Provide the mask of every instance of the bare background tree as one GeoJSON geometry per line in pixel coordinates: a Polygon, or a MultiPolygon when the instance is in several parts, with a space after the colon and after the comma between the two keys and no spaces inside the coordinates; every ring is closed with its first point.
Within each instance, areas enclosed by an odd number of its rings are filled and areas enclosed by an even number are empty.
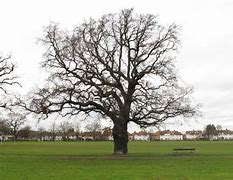
{"type": "Polygon", "coordinates": [[[90,123],[85,126],[86,131],[92,133],[93,137],[93,138],[95,141],[97,136],[101,131],[101,123],[99,121],[95,121],[91,123],[90,123]]]}
{"type": "Polygon", "coordinates": [[[39,127],[38,130],[37,130],[40,141],[43,141],[46,134],[46,129],[43,127],[39,127]]]}
{"type": "Polygon", "coordinates": [[[19,113],[14,112],[10,112],[7,116],[5,120],[6,124],[11,128],[11,133],[14,137],[14,140],[17,140],[17,134],[21,126],[25,123],[26,119],[26,115],[19,113]]]}
{"type": "Polygon", "coordinates": [[[214,124],[208,124],[205,128],[204,130],[204,134],[208,140],[213,140],[213,136],[217,134],[217,130],[214,124]]]}
{"type": "Polygon", "coordinates": [[[11,130],[10,126],[8,125],[4,119],[1,119],[0,122],[0,135],[9,134],[10,134],[11,130]]]}
{"type": "Polygon", "coordinates": [[[27,125],[26,126],[20,129],[17,134],[17,137],[24,140],[29,140],[31,133],[30,135],[31,131],[31,126],[27,125]]]}
{"type": "Polygon", "coordinates": [[[223,130],[222,126],[220,125],[216,125],[216,130],[219,131],[223,130]]]}
{"type": "Polygon", "coordinates": [[[57,131],[58,133],[58,128],[55,121],[50,125],[49,131],[50,131],[52,136],[52,140],[55,141],[56,135],[57,131]]]}
{"type": "Polygon", "coordinates": [[[111,119],[114,125],[113,129],[114,147],[114,154],[126,154],[128,151],[128,136],[127,127],[129,122],[133,122],[143,127],[158,125],[165,120],[179,116],[190,117],[196,113],[196,108],[191,102],[188,96],[192,91],[190,88],[180,86],[178,80],[174,61],[179,42],[178,36],[179,28],[175,23],[166,27],[159,24],[155,15],[134,14],[133,9],[126,9],[117,14],[111,14],[105,15],[98,20],[92,19],[75,28],[72,33],[60,30],[56,24],[52,24],[45,29],[45,35],[42,41],[46,47],[45,60],[42,65],[50,73],[47,86],[38,90],[30,99],[30,105],[24,103],[23,106],[30,111],[39,114],[45,114],[47,117],[50,113],[59,112],[63,116],[71,115],[75,116],[82,112],[87,114],[92,113],[100,114],[111,119]]]}
{"type": "Polygon", "coordinates": [[[81,123],[80,122],[76,122],[74,125],[75,135],[77,140],[80,140],[79,137],[80,139],[79,135],[80,137],[81,131],[81,123]]]}
{"type": "Polygon", "coordinates": [[[59,126],[59,132],[61,133],[63,140],[69,140],[69,134],[72,132],[74,132],[74,129],[72,123],[71,123],[68,121],[64,121],[60,123],[59,126]]]}

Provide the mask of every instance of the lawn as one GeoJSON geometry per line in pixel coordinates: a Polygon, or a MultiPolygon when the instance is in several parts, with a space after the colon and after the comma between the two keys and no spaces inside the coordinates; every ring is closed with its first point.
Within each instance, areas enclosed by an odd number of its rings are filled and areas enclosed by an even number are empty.
{"type": "Polygon", "coordinates": [[[36,179],[40,180],[55,179],[69,179],[73,180],[78,179],[121,179],[143,179],[148,180],[157,179],[161,180],[166,179],[226,179],[233,179],[233,141],[186,141],[162,142],[158,141],[156,142],[129,142],[129,154],[125,157],[115,157],[111,155],[113,146],[112,142],[16,142],[15,144],[10,142],[0,144],[0,180],[31,180],[36,179]],[[172,149],[178,146],[191,146],[196,148],[195,153],[184,152],[174,153],[172,149]]]}

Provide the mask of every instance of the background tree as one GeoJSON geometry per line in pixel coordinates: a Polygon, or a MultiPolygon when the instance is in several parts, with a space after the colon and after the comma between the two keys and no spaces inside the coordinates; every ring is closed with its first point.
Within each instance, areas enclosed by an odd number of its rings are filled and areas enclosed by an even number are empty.
{"type": "Polygon", "coordinates": [[[41,142],[42,140],[43,142],[45,135],[46,137],[46,129],[43,127],[39,127],[37,131],[38,132],[38,136],[41,142]]]}
{"type": "Polygon", "coordinates": [[[5,120],[0,120],[0,133],[1,135],[5,135],[10,134],[11,130],[10,126],[7,124],[5,120]]]}
{"type": "Polygon", "coordinates": [[[80,137],[79,137],[81,133],[81,126],[80,122],[76,122],[74,127],[75,127],[74,131],[75,130],[76,139],[79,140],[80,140],[80,137]]]}
{"type": "Polygon", "coordinates": [[[17,137],[21,139],[28,140],[29,140],[31,133],[31,126],[28,125],[24,127],[19,130],[17,134],[17,137]]]}
{"type": "Polygon", "coordinates": [[[14,140],[17,140],[17,134],[20,127],[25,123],[26,119],[26,115],[20,113],[12,112],[11,113],[10,112],[5,120],[6,124],[11,128],[11,133],[14,137],[14,140]]]}
{"type": "Polygon", "coordinates": [[[69,134],[75,131],[74,130],[72,123],[71,123],[68,121],[64,121],[60,123],[59,126],[59,131],[62,135],[63,140],[69,140],[69,134]]]}
{"type": "Polygon", "coordinates": [[[99,134],[100,136],[101,129],[101,125],[99,121],[95,121],[91,123],[90,123],[85,126],[86,131],[90,132],[92,135],[94,140],[96,140],[96,138],[99,134]]]}
{"type": "Polygon", "coordinates": [[[214,124],[210,124],[206,126],[204,132],[205,136],[206,135],[209,140],[213,139],[213,135],[215,135],[217,131],[216,132],[216,128],[214,124]]]}
{"type": "Polygon", "coordinates": [[[52,24],[45,29],[45,35],[42,41],[46,47],[45,60],[42,66],[47,69],[50,74],[48,81],[48,85],[34,93],[30,100],[30,105],[22,104],[28,110],[35,113],[48,115],[55,112],[60,112],[62,116],[71,115],[77,115],[81,112],[88,114],[92,112],[96,113],[111,119],[114,125],[113,129],[114,147],[114,154],[126,154],[128,151],[127,145],[128,141],[128,136],[127,127],[129,122],[133,122],[143,127],[159,124],[167,119],[179,116],[190,117],[196,113],[196,107],[192,105],[188,96],[192,90],[179,85],[176,69],[174,63],[176,51],[179,45],[178,33],[179,27],[174,24],[166,27],[159,24],[155,15],[134,14],[132,9],[126,9],[117,14],[111,14],[105,15],[97,20],[91,19],[76,27],[72,33],[60,30],[56,24],[52,24]]]}
{"type": "Polygon", "coordinates": [[[217,131],[221,131],[223,129],[221,125],[216,125],[216,129],[217,131]]]}
{"type": "Polygon", "coordinates": [[[57,134],[58,129],[57,128],[57,126],[55,120],[50,126],[49,130],[52,136],[52,139],[54,142],[57,134]]]}

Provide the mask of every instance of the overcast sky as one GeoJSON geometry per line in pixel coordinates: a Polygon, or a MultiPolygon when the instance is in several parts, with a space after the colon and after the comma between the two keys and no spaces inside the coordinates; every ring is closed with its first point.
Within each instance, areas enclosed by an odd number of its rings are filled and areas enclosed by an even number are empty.
{"type": "Polygon", "coordinates": [[[87,0],[83,1],[71,0],[40,0],[36,1],[28,0],[11,0],[4,1],[0,1],[0,52],[12,55],[12,60],[16,62],[19,67],[17,71],[20,75],[23,88],[22,92],[28,91],[38,83],[43,81],[42,71],[39,67],[39,63],[42,59],[44,49],[36,43],[38,38],[42,37],[43,27],[49,24],[50,21],[58,22],[62,28],[66,28],[70,30],[74,27],[90,17],[97,18],[107,13],[117,13],[124,8],[134,8],[136,13],[148,13],[158,15],[158,21],[165,26],[174,22],[182,27],[180,34],[182,45],[177,56],[177,65],[181,79],[188,85],[194,87],[193,100],[197,103],[203,104],[201,109],[203,116],[195,121],[186,121],[183,125],[177,124],[167,125],[167,128],[180,130],[189,129],[203,129],[204,125],[211,123],[222,125],[225,128],[233,129],[233,26],[233,1],[229,0],[159,0],[119,0],[115,1],[105,0],[87,0]]]}

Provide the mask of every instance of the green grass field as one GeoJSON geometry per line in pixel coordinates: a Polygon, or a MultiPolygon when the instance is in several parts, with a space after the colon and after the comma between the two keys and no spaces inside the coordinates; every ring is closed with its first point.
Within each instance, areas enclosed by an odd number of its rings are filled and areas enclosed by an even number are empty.
{"type": "Polygon", "coordinates": [[[55,179],[69,180],[84,179],[110,179],[108,180],[117,179],[141,179],[146,180],[159,179],[157,180],[177,179],[181,180],[186,179],[214,179],[218,180],[233,179],[233,141],[203,141],[159,142],[129,142],[129,154],[124,157],[115,157],[111,155],[113,147],[112,142],[18,142],[14,143],[10,142],[0,144],[0,180],[32,180],[36,179],[40,180],[55,179]],[[172,149],[178,146],[191,146],[196,148],[195,153],[184,152],[174,153],[172,149]]]}

